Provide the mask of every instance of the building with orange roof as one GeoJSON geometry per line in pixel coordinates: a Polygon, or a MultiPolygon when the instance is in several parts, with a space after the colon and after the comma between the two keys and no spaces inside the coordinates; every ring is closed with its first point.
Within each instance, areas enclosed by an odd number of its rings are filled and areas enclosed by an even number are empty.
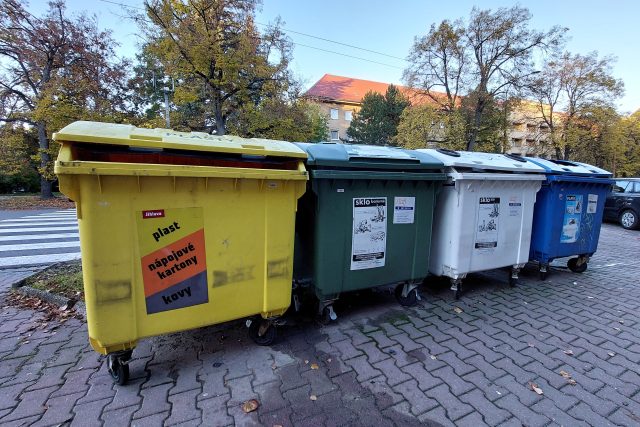
{"type": "MultiPolygon", "coordinates": [[[[354,114],[359,111],[364,97],[370,90],[384,95],[390,84],[361,79],[326,74],[315,83],[303,96],[318,104],[321,110],[327,116],[329,129],[328,141],[338,142],[348,140],[347,132],[354,114]]],[[[504,147],[506,152],[524,155],[543,155],[547,152],[549,144],[549,129],[532,102],[523,101],[509,115],[508,147],[504,147]]],[[[428,103],[437,104],[434,100],[425,94],[412,88],[395,85],[414,106],[428,103]]],[[[441,96],[444,102],[447,98],[445,93],[432,92],[431,96],[441,96]]]]}

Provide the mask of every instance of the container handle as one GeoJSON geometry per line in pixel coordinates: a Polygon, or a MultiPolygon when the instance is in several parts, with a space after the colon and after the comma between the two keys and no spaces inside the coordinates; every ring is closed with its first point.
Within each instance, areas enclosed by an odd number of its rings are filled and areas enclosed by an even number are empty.
{"type": "Polygon", "coordinates": [[[510,153],[504,153],[504,157],[505,156],[513,160],[515,160],[519,162],[523,162],[523,163],[527,161],[526,159],[519,155],[514,154],[510,153]]]}
{"type": "Polygon", "coordinates": [[[456,157],[460,157],[461,155],[457,151],[448,149],[446,148],[437,148],[436,151],[449,156],[456,157]]]}

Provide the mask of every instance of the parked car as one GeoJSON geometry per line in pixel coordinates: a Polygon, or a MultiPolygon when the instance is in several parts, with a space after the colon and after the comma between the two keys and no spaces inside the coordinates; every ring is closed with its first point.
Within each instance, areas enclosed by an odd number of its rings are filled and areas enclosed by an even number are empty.
{"type": "Polygon", "coordinates": [[[604,214],[604,219],[618,222],[626,229],[636,229],[640,228],[640,178],[625,178],[623,179],[616,179],[616,183],[613,186],[612,191],[606,199],[604,214]]]}

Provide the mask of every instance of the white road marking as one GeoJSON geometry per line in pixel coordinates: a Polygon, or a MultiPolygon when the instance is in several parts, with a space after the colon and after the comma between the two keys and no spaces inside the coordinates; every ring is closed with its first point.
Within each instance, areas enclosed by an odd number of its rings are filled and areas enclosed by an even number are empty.
{"type": "Polygon", "coordinates": [[[60,239],[79,238],[79,233],[59,233],[57,234],[45,234],[23,235],[0,236],[0,242],[22,241],[25,240],[51,240],[60,239]]]}
{"type": "Polygon", "coordinates": [[[69,261],[82,258],[80,252],[75,252],[73,253],[66,253],[42,255],[11,257],[0,258],[0,267],[4,267],[26,265],[51,264],[59,262],[69,261]]]}
{"type": "Polygon", "coordinates": [[[25,228],[17,230],[15,229],[6,229],[0,230],[0,234],[13,233],[17,233],[30,232],[28,233],[37,232],[60,231],[71,231],[76,230],[77,232],[78,226],[72,227],[68,227],[56,227],[52,229],[51,227],[41,228],[38,227],[34,228],[25,228]]]}
{"type": "Polygon", "coordinates": [[[58,222],[42,222],[20,223],[16,224],[0,223],[0,229],[16,227],[24,227],[25,225],[30,226],[50,226],[55,227],[63,225],[77,225],[77,221],[70,221],[66,221],[58,222]]]}
{"type": "Polygon", "coordinates": [[[14,244],[4,245],[0,246],[0,252],[18,251],[29,250],[49,249],[56,248],[64,248],[73,247],[79,249],[80,245],[80,241],[71,241],[69,242],[58,242],[42,243],[20,244],[14,244]]]}

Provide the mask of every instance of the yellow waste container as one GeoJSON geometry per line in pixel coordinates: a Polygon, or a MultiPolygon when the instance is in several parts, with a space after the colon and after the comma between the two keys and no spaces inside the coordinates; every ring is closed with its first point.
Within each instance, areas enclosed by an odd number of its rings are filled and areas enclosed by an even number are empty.
{"type": "Polygon", "coordinates": [[[275,336],[275,326],[271,321],[290,306],[295,215],[298,198],[303,194],[308,176],[303,163],[306,153],[289,142],[212,135],[196,132],[186,133],[163,129],[145,129],[127,125],[80,121],[70,124],[53,136],[62,146],[55,167],[61,192],[76,202],[81,248],[89,340],[96,351],[107,355],[108,368],[116,382],[123,384],[128,380],[128,363],[133,349],[140,338],[190,329],[256,315],[265,320],[251,322],[250,332],[258,343],[269,344],[275,336]]]}

